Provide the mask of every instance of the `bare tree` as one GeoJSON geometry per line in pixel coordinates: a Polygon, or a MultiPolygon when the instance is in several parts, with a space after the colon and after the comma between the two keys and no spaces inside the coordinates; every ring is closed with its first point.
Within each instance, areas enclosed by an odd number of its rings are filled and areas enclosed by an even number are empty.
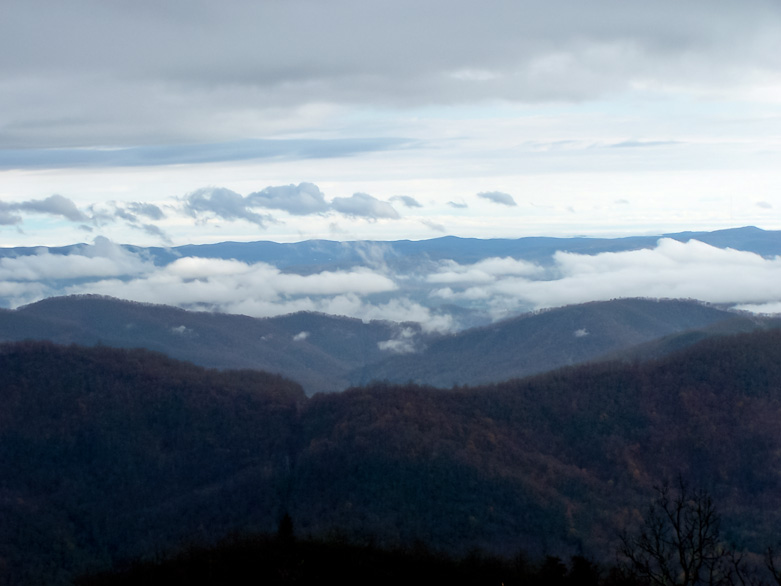
{"type": "Polygon", "coordinates": [[[629,563],[633,571],[640,577],[657,586],[694,586],[698,585],[719,586],[750,585],[759,583],[743,555],[724,545],[720,540],[720,517],[709,494],[702,490],[690,490],[680,478],[674,490],[667,483],[656,488],[657,496],[646,514],[642,528],[637,535],[622,534],[619,552],[629,563]]]}
{"type": "Polygon", "coordinates": [[[777,561],[778,553],[774,548],[768,547],[765,553],[765,565],[772,575],[773,579],[778,586],[781,586],[781,568],[779,568],[779,562],[777,561]]]}

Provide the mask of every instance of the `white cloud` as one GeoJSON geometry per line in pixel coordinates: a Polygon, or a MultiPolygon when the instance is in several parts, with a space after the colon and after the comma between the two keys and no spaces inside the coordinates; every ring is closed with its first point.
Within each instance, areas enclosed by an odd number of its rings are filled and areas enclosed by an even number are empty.
{"type": "MultiPolygon", "coordinates": [[[[497,319],[528,310],[623,297],[690,298],[716,303],[737,304],[748,311],[775,312],[781,302],[781,257],[765,258],[750,252],[716,248],[694,240],[685,243],[663,237],[654,248],[591,255],[557,252],[547,267],[512,258],[491,258],[463,266],[453,261],[417,264],[398,274],[386,247],[368,243],[363,250],[363,266],[304,274],[285,272],[270,264],[192,257],[180,258],[165,266],[157,266],[150,260],[100,237],[91,245],[78,246],[66,255],[53,254],[44,248],[31,255],[0,258],[0,295],[4,305],[13,307],[51,295],[85,293],[108,295],[131,300],[263,317],[302,311],[313,311],[368,320],[374,319],[417,323],[426,332],[457,330],[459,313],[448,308],[449,304],[484,312],[497,319]]],[[[395,336],[384,348],[400,352],[407,337],[395,336]]],[[[574,335],[580,337],[588,333],[575,328],[574,335]]]]}
{"type": "Polygon", "coordinates": [[[93,245],[82,245],[68,255],[52,254],[42,247],[36,255],[0,258],[0,281],[46,281],[62,279],[96,278],[133,275],[141,274],[149,270],[152,264],[112,243],[107,238],[97,237],[93,245]]]}
{"type": "Polygon", "coordinates": [[[507,275],[530,276],[539,276],[545,271],[542,267],[530,262],[507,257],[503,258],[491,258],[483,260],[471,265],[460,265],[454,261],[444,261],[436,273],[428,275],[427,282],[436,284],[465,283],[476,284],[494,282],[498,276],[507,275]]]}
{"type": "Polygon", "coordinates": [[[463,266],[443,263],[438,270],[427,277],[428,283],[449,285],[430,290],[430,296],[454,303],[484,303],[497,319],[522,311],[624,297],[689,298],[715,303],[738,304],[745,309],[761,311],[760,306],[772,310],[774,303],[781,301],[781,292],[775,284],[781,282],[781,258],[766,259],[754,253],[712,247],[694,239],[685,243],[670,239],[661,239],[655,248],[621,252],[590,255],[556,252],[553,266],[544,271],[539,267],[519,263],[515,272],[511,270],[517,261],[490,259],[494,270],[487,270],[479,263],[463,266]],[[505,272],[498,269],[506,265],[505,272]]]}
{"type": "Polygon", "coordinates": [[[411,353],[415,351],[415,342],[414,344],[415,331],[411,328],[402,328],[394,338],[384,341],[378,342],[378,348],[383,351],[388,351],[393,353],[402,354],[411,353]]]}

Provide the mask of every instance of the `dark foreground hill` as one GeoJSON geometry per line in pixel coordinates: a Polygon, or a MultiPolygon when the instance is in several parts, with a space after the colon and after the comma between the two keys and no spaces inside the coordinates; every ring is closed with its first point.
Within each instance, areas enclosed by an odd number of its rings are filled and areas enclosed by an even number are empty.
{"type": "Polygon", "coordinates": [[[415,383],[447,387],[457,384],[482,384],[526,376],[559,367],[628,354],[637,359],[660,355],[718,332],[748,331],[766,326],[768,320],[736,314],[694,301],[672,300],[622,299],[571,306],[522,316],[447,336],[424,334],[417,325],[360,320],[312,313],[301,313],[265,319],[206,312],[194,312],[166,306],[135,303],[101,296],[54,297],[14,310],[0,310],[0,341],[47,340],[62,344],[101,345],[124,348],[141,347],[204,366],[224,369],[249,368],[278,373],[301,384],[307,393],[339,391],[349,386],[380,380],[415,383]],[[413,352],[398,355],[387,349],[393,339],[413,352]],[[632,354],[631,349],[638,345],[644,345],[632,354]]]}
{"type": "Polygon", "coordinates": [[[422,543],[460,556],[474,547],[509,556],[523,550],[533,556],[582,554],[612,560],[619,532],[638,523],[657,483],[681,474],[693,485],[709,490],[722,513],[725,538],[759,553],[781,535],[781,427],[781,330],[771,330],[736,336],[715,337],[662,359],[641,364],[602,363],[484,387],[446,391],[415,386],[378,385],[305,399],[298,385],[260,373],[208,371],[146,352],[27,343],[5,346],[0,353],[0,570],[6,583],[63,584],[73,574],[103,568],[126,556],[151,555],[182,542],[210,543],[233,531],[274,531],[283,512],[290,513],[299,536],[335,536],[387,546],[422,543]]]}
{"type": "Polygon", "coordinates": [[[298,404],[305,397],[300,387],[275,375],[249,371],[215,372],[147,352],[96,348],[60,347],[45,343],[24,343],[0,349],[0,584],[64,584],[72,572],[102,566],[116,558],[145,554],[206,535],[224,533],[239,525],[265,530],[275,525],[284,494],[284,481],[295,449],[298,404]]]}

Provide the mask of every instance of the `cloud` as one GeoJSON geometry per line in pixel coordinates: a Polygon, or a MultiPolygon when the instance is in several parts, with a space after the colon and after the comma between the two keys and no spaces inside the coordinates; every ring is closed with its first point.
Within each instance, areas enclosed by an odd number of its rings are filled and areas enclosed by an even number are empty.
{"type": "Polygon", "coordinates": [[[194,330],[190,329],[183,325],[179,325],[181,326],[171,327],[170,330],[173,334],[182,336],[194,334],[194,330]]]}
{"type": "MultiPolygon", "coordinates": [[[[0,258],[0,302],[11,307],[53,295],[91,293],[194,309],[238,313],[259,317],[281,315],[297,311],[313,311],[359,318],[418,323],[424,332],[457,330],[460,307],[499,319],[529,310],[624,297],[691,298],[715,303],[738,304],[749,311],[772,311],[781,301],[777,283],[781,282],[781,257],[767,258],[748,252],[716,248],[694,240],[686,242],[663,238],[652,248],[590,255],[558,251],[545,267],[519,258],[497,257],[464,264],[449,260],[399,264],[387,247],[375,243],[360,247],[361,264],[348,268],[300,274],[284,271],[269,264],[187,256],[160,267],[142,252],[120,246],[100,236],[92,244],[73,247],[68,254],[54,254],[44,247],[29,255],[0,258]]],[[[384,342],[387,351],[402,351],[412,338],[401,334],[384,342]]],[[[575,323],[573,336],[583,337],[575,323]]]]}
{"type": "Polygon", "coordinates": [[[79,210],[73,201],[59,194],[54,194],[42,200],[30,200],[12,203],[0,202],[0,225],[9,225],[21,223],[22,219],[19,215],[12,212],[20,212],[51,215],[61,217],[73,222],[81,222],[90,221],[89,217],[79,210]]]}
{"type": "Polygon", "coordinates": [[[606,148],[642,148],[662,146],[668,146],[682,144],[680,141],[673,141],[669,140],[663,141],[641,140],[628,140],[610,144],[606,148]]]}
{"type": "Polygon", "coordinates": [[[76,247],[68,254],[51,254],[48,249],[42,248],[34,255],[0,258],[0,281],[22,282],[83,279],[138,275],[147,272],[153,265],[142,257],[129,252],[103,237],[97,237],[92,245],[81,245],[76,247]]]}
{"type": "Polygon", "coordinates": [[[165,215],[161,209],[156,205],[148,203],[138,202],[130,202],[126,205],[133,213],[147,217],[150,219],[158,221],[164,219],[165,215]]]}
{"type": "Polygon", "coordinates": [[[428,275],[427,282],[435,284],[447,284],[462,283],[477,284],[494,282],[497,277],[510,275],[517,276],[541,276],[545,270],[533,263],[508,257],[504,258],[491,258],[483,260],[471,265],[461,265],[453,261],[444,261],[436,272],[428,275]]]}
{"type": "Polygon", "coordinates": [[[383,351],[387,351],[398,354],[405,354],[414,352],[416,349],[415,341],[414,340],[416,332],[411,328],[401,328],[401,330],[391,339],[384,341],[378,342],[378,348],[383,351]]]}
{"type": "Polygon", "coordinates": [[[448,201],[447,204],[450,207],[457,209],[464,209],[469,208],[467,204],[462,202],[448,201]]]}
{"type": "Polygon", "coordinates": [[[64,217],[69,220],[75,222],[83,222],[88,220],[88,217],[78,210],[73,201],[58,194],[55,194],[43,200],[34,200],[23,202],[18,205],[18,209],[23,211],[41,213],[64,217]]]}
{"type": "Polygon", "coordinates": [[[211,187],[196,190],[185,197],[185,210],[194,217],[204,214],[227,220],[245,220],[263,227],[274,220],[271,216],[258,214],[250,210],[251,205],[246,198],[237,193],[225,188],[211,187]]]}
{"type": "Polygon", "coordinates": [[[429,220],[421,220],[422,224],[431,229],[438,232],[445,233],[447,228],[443,225],[429,220]]]}
{"type": "Polygon", "coordinates": [[[164,231],[156,225],[152,224],[140,224],[137,226],[133,226],[152,236],[159,237],[164,243],[171,244],[172,242],[170,238],[165,231],[164,231]]]}
{"type": "Polygon", "coordinates": [[[362,193],[356,193],[349,197],[338,197],[334,198],[331,205],[334,210],[346,215],[356,217],[360,217],[374,220],[379,219],[399,219],[400,215],[389,203],[381,201],[368,194],[362,193]]]}
{"type": "Polygon", "coordinates": [[[250,194],[246,197],[247,205],[282,210],[294,215],[304,215],[322,213],[328,211],[330,207],[319,188],[311,183],[301,183],[297,186],[293,185],[281,186],[269,186],[261,191],[250,194]]]}
{"type": "Polygon", "coordinates": [[[303,341],[307,339],[310,335],[310,332],[304,331],[297,333],[294,337],[293,335],[293,340],[294,342],[303,341]]]}
{"type": "Polygon", "coordinates": [[[295,139],[243,140],[202,144],[175,144],[164,146],[137,146],[118,148],[30,148],[20,149],[10,148],[0,149],[0,169],[50,169],[76,167],[98,168],[103,167],[149,167],[167,165],[196,164],[267,159],[313,159],[355,156],[364,153],[395,150],[415,146],[416,140],[393,137],[375,137],[377,138],[295,139]]]}
{"type": "Polygon", "coordinates": [[[261,317],[281,315],[299,311],[312,311],[353,317],[365,320],[382,320],[419,323],[423,331],[450,331],[457,325],[452,316],[434,311],[402,294],[387,301],[372,301],[373,296],[397,292],[399,286],[392,277],[364,267],[357,267],[348,271],[326,271],[309,275],[285,274],[275,267],[262,263],[249,264],[233,260],[184,257],[164,267],[148,267],[144,273],[134,277],[100,279],[66,286],[61,292],[68,294],[94,294],[109,295],[142,302],[161,303],[191,309],[203,309],[261,317]]]}
{"type": "Polygon", "coordinates": [[[270,186],[244,197],[234,191],[220,187],[201,188],[185,196],[183,207],[185,212],[196,218],[206,215],[231,221],[238,220],[246,220],[263,227],[278,220],[267,214],[260,214],[253,210],[261,208],[281,210],[290,214],[300,216],[316,214],[321,215],[334,212],[355,218],[363,218],[371,220],[384,219],[400,219],[399,215],[392,205],[364,193],[356,193],[349,197],[335,197],[329,204],[317,185],[310,183],[302,183],[298,185],[270,186]]]}
{"type": "Polygon", "coordinates": [[[495,192],[481,192],[477,194],[477,197],[499,204],[509,206],[515,206],[517,205],[515,201],[511,195],[501,192],[493,191],[495,192]]]}
{"type": "Polygon", "coordinates": [[[773,207],[769,202],[765,201],[757,201],[755,205],[760,208],[763,209],[773,209],[773,207]]]}
{"type": "Polygon", "coordinates": [[[781,301],[781,295],[774,283],[781,282],[781,257],[767,259],[753,253],[713,247],[695,240],[684,242],[662,238],[655,248],[621,252],[589,255],[560,252],[555,253],[553,266],[546,269],[529,267],[518,266],[517,272],[496,270],[505,263],[512,269],[512,258],[494,266],[495,259],[488,265],[480,266],[487,261],[470,265],[443,264],[426,278],[431,285],[444,284],[449,286],[432,290],[430,295],[452,303],[482,301],[497,318],[514,312],[625,297],[690,298],[714,303],[737,304],[761,304],[781,301]]]}
{"type": "Polygon", "coordinates": [[[22,222],[22,217],[19,215],[14,213],[14,208],[10,205],[0,201],[0,225],[13,225],[18,224],[22,222]]]}
{"type": "MultiPolygon", "coordinates": [[[[0,51],[15,58],[2,63],[0,112],[15,112],[3,125],[6,145],[32,146],[206,143],[219,139],[229,141],[237,135],[266,136],[283,121],[282,128],[312,128],[322,108],[395,107],[460,103],[474,104],[492,100],[531,103],[601,99],[634,91],[728,95],[736,88],[750,90],[778,76],[777,33],[781,19],[777,3],[760,0],[719,4],[717,10],[704,0],[682,3],[666,0],[652,3],[552,0],[542,5],[529,1],[495,3],[490,10],[471,0],[431,0],[424,12],[411,0],[369,6],[357,0],[343,0],[329,5],[263,2],[236,0],[229,12],[205,0],[189,2],[186,18],[167,5],[138,10],[126,4],[84,0],[79,11],[48,2],[44,11],[37,2],[17,2],[5,7],[0,27],[0,51]],[[95,46],[112,48],[110,61],[95,46]],[[289,31],[299,31],[292,43],[289,31]]],[[[142,160],[155,161],[148,153],[142,160]]]]}
{"type": "Polygon", "coordinates": [[[411,208],[422,208],[423,206],[414,198],[410,196],[402,195],[391,196],[390,201],[398,201],[406,207],[411,208]]]}

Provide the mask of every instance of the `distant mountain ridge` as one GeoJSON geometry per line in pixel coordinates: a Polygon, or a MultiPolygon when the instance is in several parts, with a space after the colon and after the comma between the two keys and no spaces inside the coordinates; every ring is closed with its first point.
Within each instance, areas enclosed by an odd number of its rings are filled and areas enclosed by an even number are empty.
{"type": "MultiPolygon", "coordinates": [[[[137,303],[96,296],[74,296],[48,299],[14,310],[0,310],[0,341],[47,340],[62,344],[103,345],[124,348],[142,347],[203,366],[225,369],[249,368],[278,373],[300,383],[308,393],[340,391],[349,386],[380,380],[426,384],[443,387],[501,381],[629,352],[632,347],[693,330],[701,331],[690,343],[712,334],[703,329],[740,321],[741,327],[724,325],[725,332],[766,328],[767,319],[745,316],[694,301],[627,299],[589,303],[529,314],[447,336],[424,333],[417,324],[400,324],[305,313],[269,318],[187,311],[172,307],[137,303]],[[394,355],[393,348],[406,351],[394,355]]],[[[680,338],[675,348],[685,345],[686,338],[680,338]]],[[[660,345],[655,354],[664,353],[660,345]]]]}
{"type": "MultiPolygon", "coordinates": [[[[752,252],[764,257],[781,256],[781,231],[770,231],[751,226],[712,231],[691,231],[654,235],[611,238],[585,237],[533,237],[484,239],[447,236],[427,240],[371,241],[346,241],[310,240],[293,243],[280,243],[269,241],[237,242],[223,242],[211,244],[191,244],[167,248],[124,245],[131,252],[145,252],[160,266],[186,256],[217,259],[231,259],[249,263],[264,262],[286,270],[305,273],[313,269],[324,270],[354,266],[367,262],[367,253],[374,247],[380,247],[390,253],[386,259],[393,264],[405,266],[423,259],[434,261],[445,259],[467,264],[493,257],[514,257],[547,264],[555,252],[562,251],[584,254],[627,251],[654,247],[660,238],[668,238],[682,242],[697,240],[712,246],[752,252]]],[[[53,254],[70,254],[82,244],[59,247],[28,247],[0,248],[0,258],[36,254],[43,250],[53,254]]]]}
{"type": "Polygon", "coordinates": [[[608,238],[577,237],[573,238],[527,237],[512,239],[478,239],[449,236],[422,241],[343,241],[314,240],[285,244],[273,242],[226,242],[165,248],[122,245],[98,235],[93,243],[58,247],[0,248],[0,308],[16,308],[47,298],[81,294],[107,295],[143,302],[167,304],[194,311],[215,311],[264,317],[307,311],[399,322],[414,321],[427,331],[452,332],[487,325],[501,319],[546,307],[619,297],[687,297],[751,308],[755,311],[777,311],[779,298],[771,284],[779,267],[775,259],[781,255],[781,231],[766,231],[752,226],[726,230],[608,238]],[[758,285],[742,289],[728,278],[737,272],[758,285]],[[655,280],[641,267],[652,265],[664,268],[655,280]],[[701,268],[696,276],[692,266],[701,268]]]}

